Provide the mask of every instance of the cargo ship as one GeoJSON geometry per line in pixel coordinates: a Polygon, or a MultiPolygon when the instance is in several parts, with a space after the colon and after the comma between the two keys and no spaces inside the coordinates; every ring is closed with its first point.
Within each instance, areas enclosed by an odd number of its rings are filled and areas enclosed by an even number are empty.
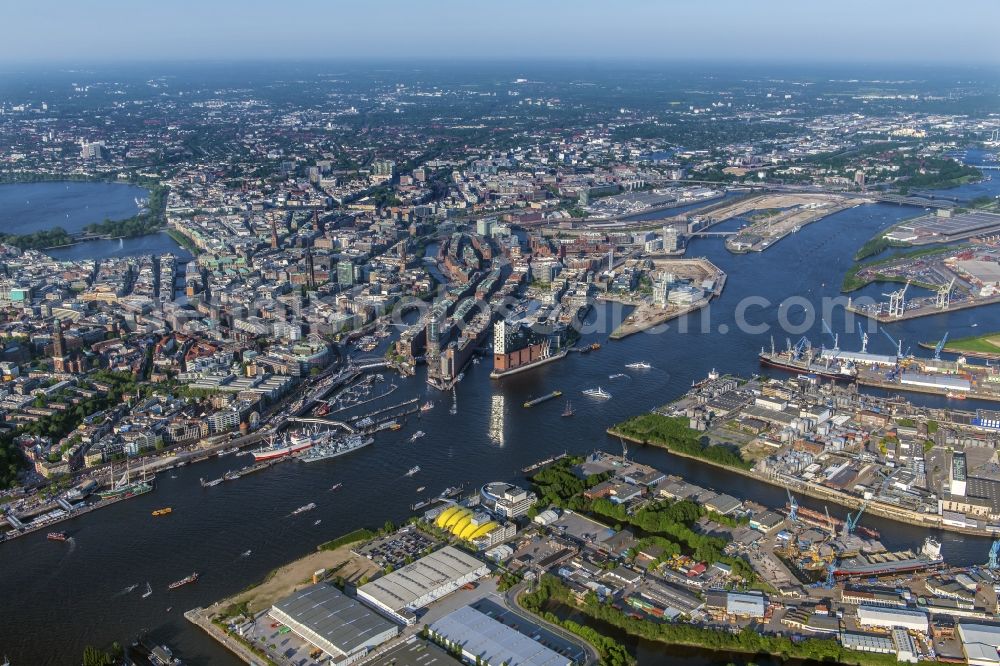
{"type": "Polygon", "coordinates": [[[833,568],[833,575],[838,578],[869,577],[896,575],[934,568],[942,564],[943,559],[940,553],[941,544],[935,539],[928,537],[919,553],[915,554],[911,551],[903,551],[854,557],[849,559],[843,560],[833,568]]]}
{"type": "Polygon", "coordinates": [[[298,457],[301,462],[314,462],[340,456],[354,451],[374,443],[374,439],[370,437],[364,438],[360,435],[352,435],[343,440],[318,445],[312,448],[298,457]]]}
{"type": "Polygon", "coordinates": [[[266,446],[251,452],[256,462],[275,460],[308,450],[328,437],[326,433],[303,434],[297,433],[280,440],[274,440],[266,446]]]}
{"type": "Polygon", "coordinates": [[[836,381],[853,382],[856,376],[856,370],[851,363],[837,361],[824,363],[816,362],[821,358],[821,354],[814,353],[813,349],[791,349],[779,352],[774,351],[768,352],[762,348],[759,357],[760,365],[798,374],[806,374],[836,381]]]}
{"type": "Polygon", "coordinates": [[[188,576],[179,580],[173,582],[168,585],[168,589],[175,589],[183,586],[188,584],[196,582],[199,578],[199,574],[196,572],[188,576]]]}

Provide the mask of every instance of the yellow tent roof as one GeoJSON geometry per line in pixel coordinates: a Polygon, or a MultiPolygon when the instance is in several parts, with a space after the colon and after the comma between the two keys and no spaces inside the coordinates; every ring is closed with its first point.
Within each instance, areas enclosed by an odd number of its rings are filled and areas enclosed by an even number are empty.
{"type": "Polygon", "coordinates": [[[464,508],[460,508],[445,521],[445,527],[448,529],[453,531],[455,525],[465,518],[471,518],[471,512],[464,508]]]}
{"type": "Polygon", "coordinates": [[[457,536],[461,537],[462,532],[471,524],[472,518],[472,513],[466,515],[462,518],[450,528],[453,534],[457,536]]]}
{"type": "Polygon", "coordinates": [[[493,521],[489,521],[481,526],[466,537],[470,542],[489,533],[499,525],[493,521]]]}
{"type": "Polygon", "coordinates": [[[450,517],[456,512],[462,510],[457,506],[451,506],[443,511],[436,519],[435,523],[438,527],[443,528],[450,517]]]}

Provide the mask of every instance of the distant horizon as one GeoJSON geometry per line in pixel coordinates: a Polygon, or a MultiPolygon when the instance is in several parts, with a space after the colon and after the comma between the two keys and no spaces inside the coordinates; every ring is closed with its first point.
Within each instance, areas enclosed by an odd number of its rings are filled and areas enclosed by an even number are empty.
{"type": "Polygon", "coordinates": [[[682,0],[633,0],[612,8],[592,0],[549,0],[543,3],[510,0],[501,7],[455,0],[428,0],[420,5],[389,0],[376,6],[315,0],[294,0],[279,7],[263,0],[197,2],[185,0],[163,5],[108,0],[97,3],[56,0],[46,3],[16,3],[4,8],[8,32],[0,46],[0,60],[5,68],[38,65],[87,66],[110,63],[199,62],[289,62],[322,60],[457,59],[463,62],[529,58],[563,61],[734,62],[777,62],[882,65],[1000,65],[1000,50],[995,45],[994,27],[1000,19],[1000,5],[993,0],[968,0],[955,7],[921,0],[842,0],[836,3],[805,3],[798,0],[762,0],[754,4],[736,0],[717,0],[709,6],[682,0]]]}

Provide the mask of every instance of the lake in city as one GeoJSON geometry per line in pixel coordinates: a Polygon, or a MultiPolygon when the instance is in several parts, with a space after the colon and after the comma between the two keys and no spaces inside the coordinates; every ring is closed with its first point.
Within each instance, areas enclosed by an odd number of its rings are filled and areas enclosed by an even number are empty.
{"type": "MultiPolygon", "coordinates": [[[[6,184],[0,185],[0,232],[21,235],[59,227],[70,233],[80,232],[88,225],[105,221],[127,219],[140,211],[140,202],[149,196],[147,189],[127,184],[99,182],[66,181],[6,184]]],[[[97,259],[124,256],[171,253],[185,259],[192,256],[165,233],[158,233],[140,237],[103,241],[91,241],[45,251],[58,260],[97,259]]]]}

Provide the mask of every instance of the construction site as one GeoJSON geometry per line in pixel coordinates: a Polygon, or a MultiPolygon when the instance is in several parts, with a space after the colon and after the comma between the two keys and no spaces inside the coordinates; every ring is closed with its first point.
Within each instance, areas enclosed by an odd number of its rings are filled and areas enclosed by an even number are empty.
{"type": "Polygon", "coordinates": [[[702,228],[730,219],[756,212],[749,224],[727,238],[725,244],[728,250],[737,254],[763,251],[779,240],[797,231],[803,226],[840,211],[866,203],[864,199],[846,197],[834,194],[763,194],[738,201],[730,205],[714,208],[698,226],[702,228]]]}
{"type": "Polygon", "coordinates": [[[619,327],[611,333],[610,339],[619,339],[655,327],[703,308],[713,299],[722,293],[726,280],[726,274],[705,258],[684,259],[647,258],[627,261],[624,265],[616,268],[617,273],[611,280],[608,291],[602,298],[637,306],[619,327]],[[651,284],[651,293],[645,293],[638,287],[643,284],[651,284]],[[622,288],[626,284],[632,287],[626,290],[622,288]]]}

